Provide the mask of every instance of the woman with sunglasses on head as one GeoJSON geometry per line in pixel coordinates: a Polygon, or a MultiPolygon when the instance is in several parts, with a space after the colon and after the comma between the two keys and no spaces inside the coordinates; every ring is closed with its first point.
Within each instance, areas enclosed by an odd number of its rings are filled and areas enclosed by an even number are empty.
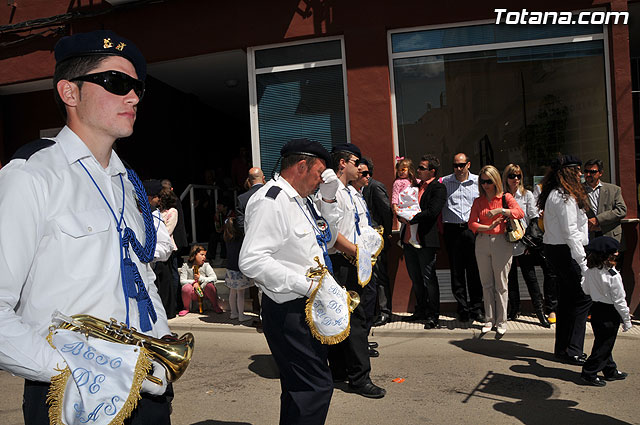
{"type": "Polygon", "coordinates": [[[581,173],[580,168],[582,163],[576,156],[564,155],[554,160],[542,183],[542,190],[538,200],[538,208],[544,210],[544,254],[553,267],[558,277],[556,337],[554,351],[555,356],[562,361],[576,365],[583,365],[587,356],[583,351],[587,317],[592,300],[583,292],[581,286],[582,275],[587,271],[587,265],[584,247],[588,242],[588,221],[585,211],[589,204],[588,198],[580,181],[581,173]]]}
{"type": "MultiPolygon", "coordinates": [[[[513,264],[508,277],[508,320],[516,320],[520,312],[520,297],[517,270],[517,265],[519,265],[529,292],[536,315],[543,327],[549,328],[550,324],[544,314],[542,297],[534,268],[539,254],[526,248],[522,243],[518,243],[514,250],[513,264]]],[[[523,184],[523,173],[521,167],[515,164],[510,164],[505,167],[502,176],[503,184],[506,192],[511,194],[518,203],[525,215],[522,221],[525,228],[531,225],[537,225],[538,213],[533,193],[525,188],[523,184]]]]}
{"type": "Polygon", "coordinates": [[[524,213],[514,198],[510,193],[503,193],[503,187],[499,172],[494,166],[486,165],[480,170],[478,182],[480,196],[474,200],[469,217],[469,229],[477,234],[475,245],[475,251],[483,292],[486,321],[482,328],[482,334],[490,332],[495,324],[498,338],[502,337],[507,331],[507,300],[508,276],[512,262],[513,246],[505,237],[507,219],[520,219],[524,217],[524,213]],[[503,196],[508,207],[503,209],[503,196]]]}

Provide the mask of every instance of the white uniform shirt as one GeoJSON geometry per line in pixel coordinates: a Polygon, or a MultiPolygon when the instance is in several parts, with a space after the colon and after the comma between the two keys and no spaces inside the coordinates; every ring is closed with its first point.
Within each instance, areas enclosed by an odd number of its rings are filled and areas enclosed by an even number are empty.
{"type": "Polygon", "coordinates": [[[553,189],[546,200],[544,211],[544,226],[545,230],[543,240],[544,244],[557,245],[568,245],[570,249],[572,258],[579,264],[583,272],[586,271],[586,263],[584,245],[588,244],[588,220],[586,214],[578,206],[574,198],[570,195],[566,195],[566,199],[558,189],[553,189]]]}
{"type": "MultiPolygon", "coordinates": [[[[108,321],[111,316],[124,323],[126,316],[125,297],[120,277],[120,242],[114,219],[95,186],[78,161],[82,160],[117,214],[122,207],[122,190],[119,176],[123,174],[125,202],[124,221],[134,230],[139,241],[144,244],[144,223],[136,203],[133,186],[126,176],[126,170],[116,153],[112,152],[109,166],[104,170],[77,135],[66,126],[55,139],[56,143],[35,153],[27,160],[15,159],[0,170],[0,368],[31,380],[47,382],[57,373],[53,367],[65,367],[62,358],[45,340],[53,311],[57,310],[67,315],[85,313],[108,321]]],[[[141,263],[130,248],[131,257],[144,281],[158,317],[149,334],[158,338],[170,333],[162,303],[154,284],[155,276],[149,264],[141,263]]],[[[137,302],[128,298],[130,325],[140,330],[137,302]]]]}
{"type": "Polygon", "coordinates": [[[348,188],[353,197],[357,213],[359,217],[359,225],[361,230],[365,227],[371,227],[368,220],[367,215],[368,208],[365,200],[361,192],[354,188],[353,186],[349,185],[348,188]]]}
{"type": "Polygon", "coordinates": [[[599,269],[594,267],[587,270],[584,274],[584,280],[582,283],[582,288],[585,294],[589,295],[593,301],[609,304],[613,304],[620,315],[625,324],[625,328],[630,328],[631,326],[629,309],[625,300],[626,296],[621,277],[619,272],[615,271],[615,275],[612,276],[608,268],[599,269]]]}
{"type": "MultiPolygon", "coordinates": [[[[336,196],[336,202],[339,216],[337,220],[337,231],[352,243],[356,243],[356,235],[355,216],[357,213],[355,205],[355,200],[351,194],[350,190],[339,180],[339,187],[336,196]]],[[[326,209],[331,209],[336,208],[333,204],[329,204],[321,200],[319,196],[316,199],[316,205],[324,216],[326,209]]],[[[336,248],[331,248],[328,254],[334,254],[339,252],[336,248]]]]}
{"type": "Polygon", "coordinates": [[[447,190],[447,200],[445,206],[442,211],[442,219],[443,223],[468,223],[471,208],[475,199],[479,197],[478,182],[478,176],[470,172],[466,181],[461,182],[456,179],[455,174],[451,174],[443,178],[442,182],[445,186],[447,190]]]}
{"type": "Polygon", "coordinates": [[[155,209],[152,213],[154,220],[154,224],[156,228],[157,241],[154,256],[153,263],[158,262],[164,262],[168,260],[174,250],[174,244],[158,209],[155,209]]]}
{"type": "MultiPolygon", "coordinates": [[[[245,235],[239,257],[239,268],[244,275],[255,280],[257,286],[276,303],[283,303],[307,296],[310,285],[306,278],[307,270],[318,266],[313,257],[317,257],[324,264],[323,252],[316,239],[315,220],[308,208],[306,198],[302,198],[292,186],[281,176],[277,181],[272,179],[252,195],[245,210],[245,235]],[[267,193],[272,186],[277,186],[282,189],[274,199],[267,197],[267,193]]],[[[332,240],[328,243],[328,247],[332,246],[337,236],[336,223],[339,215],[336,203],[322,203],[327,205],[323,217],[331,228],[332,240]]]]}

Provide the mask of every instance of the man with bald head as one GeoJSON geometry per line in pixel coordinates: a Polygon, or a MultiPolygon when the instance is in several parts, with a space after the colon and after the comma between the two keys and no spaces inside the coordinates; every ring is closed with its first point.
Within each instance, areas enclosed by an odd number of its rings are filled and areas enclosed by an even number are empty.
{"type": "Polygon", "coordinates": [[[259,167],[254,167],[249,170],[247,181],[250,187],[246,192],[238,196],[237,211],[237,222],[241,230],[244,232],[244,222],[245,210],[248,202],[252,195],[266,183],[264,175],[262,171],[259,167]]]}

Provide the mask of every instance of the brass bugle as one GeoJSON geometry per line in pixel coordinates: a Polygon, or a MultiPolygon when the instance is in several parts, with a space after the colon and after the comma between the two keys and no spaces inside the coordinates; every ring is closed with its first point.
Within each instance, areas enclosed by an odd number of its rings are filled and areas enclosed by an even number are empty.
{"type": "MultiPolygon", "coordinates": [[[[172,382],[180,378],[187,368],[192,357],[194,346],[194,336],[190,333],[185,333],[176,341],[166,341],[137,332],[135,328],[129,328],[123,323],[118,324],[116,319],[111,318],[110,323],[89,315],[83,314],[74,315],[70,317],[56,311],[53,315],[53,319],[60,322],[57,328],[75,331],[104,340],[117,343],[142,346],[146,348],[152,358],[163,365],[166,370],[168,382],[172,382]]],[[[160,385],[162,384],[154,375],[148,375],[147,379],[160,385]]]]}

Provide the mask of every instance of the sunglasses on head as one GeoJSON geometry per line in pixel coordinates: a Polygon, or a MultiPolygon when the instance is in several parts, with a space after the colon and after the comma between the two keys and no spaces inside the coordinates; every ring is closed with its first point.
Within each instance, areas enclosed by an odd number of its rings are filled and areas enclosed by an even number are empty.
{"type": "Polygon", "coordinates": [[[479,179],[479,183],[482,185],[487,184],[493,184],[493,181],[490,179],[479,179]]]}
{"type": "Polygon", "coordinates": [[[92,74],[89,74],[73,78],[69,81],[80,81],[93,83],[99,85],[110,93],[120,96],[124,96],[133,90],[137,97],[141,100],[145,91],[145,83],[126,74],[118,71],[111,70],[92,74]]]}
{"type": "Polygon", "coordinates": [[[363,177],[367,177],[371,175],[371,172],[369,171],[362,171],[361,173],[363,177]]]}
{"type": "Polygon", "coordinates": [[[599,172],[599,170],[597,169],[585,169],[583,172],[586,174],[595,174],[599,172]]]}
{"type": "Polygon", "coordinates": [[[453,168],[456,169],[460,169],[464,168],[467,164],[467,162],[463,163],[453,163],[453,168]]]}
{"type": "Polygon", "coordinates": [[[522,179],[522,175],[520,174],[510,174],[509,173],[508,178],[513,179],[520,179],[520,180],[522,179]]]}

